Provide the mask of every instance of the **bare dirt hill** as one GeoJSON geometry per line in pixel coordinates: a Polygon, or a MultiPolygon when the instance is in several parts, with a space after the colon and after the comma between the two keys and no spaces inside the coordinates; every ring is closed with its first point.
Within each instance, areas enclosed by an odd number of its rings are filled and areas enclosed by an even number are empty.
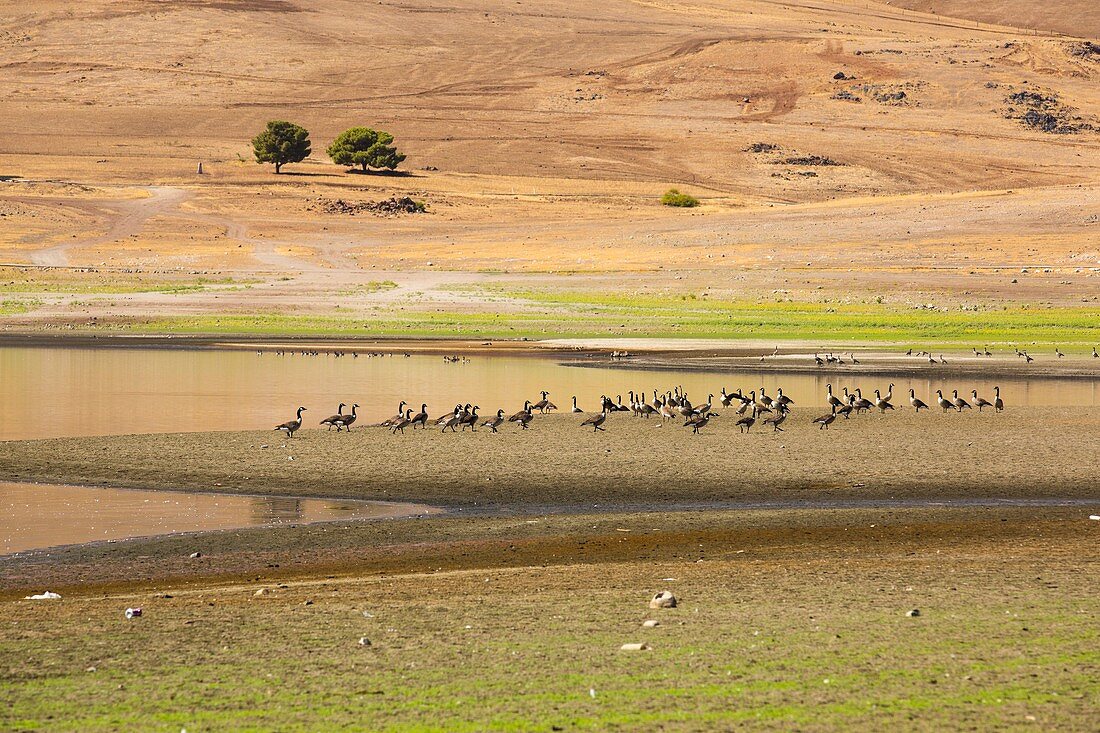
{"type": "Polygon", "coordinates": [[[1034,2],[1030,0],[890,0],[892,6],[957,18],[1030,29],[1045,33],[1054,33],[1095,39],[1100,38],[1100,5],[1092,0],[1050,0],[1046,2],[1034,2]]]}

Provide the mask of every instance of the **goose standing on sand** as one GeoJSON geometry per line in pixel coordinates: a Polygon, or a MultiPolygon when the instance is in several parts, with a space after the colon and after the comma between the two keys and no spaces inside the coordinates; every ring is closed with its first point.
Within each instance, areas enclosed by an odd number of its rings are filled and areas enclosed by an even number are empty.
{"type": "Polygon", "coordinates": [[[606,421],[607,415],[607,411],[605,410],[584,420],[581,424],[582,427],[590,425],[594,427],[594,432],[599,431],[604,431],[602,424],[606,421]]]}
{"type": "Polygon", "coordinates": [[[817,418],[813,419],[812,423],[819,424],[819,429],[828,429],[831,424],[836,420],[837,412],[837,407],[833,404],[831,413],[817,418]]]}
{"type": "Polygon", "coordinates": [[[455,416],[460,414],[463,408],[461,404],[456,404],[453,410],[449,413],[443,415],[436,420],[434,424],[437,426],[443,426],[455,416]]]}
{"type": "Polygon", "coordinates": [[[891,410],[895,409],[891,403],[880,395],[880,391],[876,389],[875,391],[875,396],[874,405],[884,414],[887,409],[891,410]]]}
{"type": "Polygon", "coordinates": [[[994,409],[998,412],[1004,410],[1004,403],[1000,395],[999,386],[995,386],[994,391],[995,395],[994,404],[994,409]]]}
{"type": "Polygon", "coordinates": [[[509,418],[509,422],[517,422],[524,430],[528,429],[528,423],[530,423],[533,418],[533,414],[531,411],[531,404],[529,401],[525,401],[523,410],[517,412],[509,418]]]}
{"type": "Polygon", "coordinates": [[[826,400],[828,404],[832,406],[839,407],[842,405],[842,401],[837,397],[833,394],[832,387],[831,383],[827,385],[827,391],[826,400]]]}
{"type": "Polygon", "coordinates": [[[572,398],[572,413],[576,414],[583,413],[582,409],[578,407],[577,402],[577,397],[574,395],[572,398]]]}
{"type": "Polygon", "coordinates": [[[540,394],[542,399],[535,403],[531,407],[532,410],[538,410],[541,414],[551,410],[557,409],[555,405],[548,400],[549,391],[542,391],[540,394]]]}
{"type": "Polygon", "coordinates": [[[422,429],[426,429],[426,425],[428,418],[428,414],[426,408],[426,403],[422,403],[420,410],[417,414],[412,417],[411,421],[414,431],[418,423],[422,429]]]}
{"type": "Polygon", "coordinates": [[[666,399],[662,404],[659,410],[659,413],[663,420],[670,420],[676,417],[676,412],[666,399]]]}
{"type": "Polygon", "coordinates": [[[408,408],[402,418],[393,422],[391,426],[391,433],[396,434],[399,430],[403,435],[405,427],[406,427],[412,424],[412,409],[408,408]]]}
{"type": "Polygon", "coordinates": [[[777,396],[774,401],[786,407],[790,405],[795,404],[793,400],[784,394],[782,388],[777,388],[777,396]]]}
{"type": "Polygon", "coordinates": [[[972,396],[974,404],[977,405],[980,413],[985,406],[993,406],[992,403],[978,396],[977,389],[972,390],[972,396]]]}
{"type": "Polygon", "coordinates": [[[971,405],[963,399],[958,396],[958,391],[953,389],[953,399],[952,401],[954,405],[960,412],[965,409],[972,409],[971,405]]]}
{"type": "Polygon", "coordinates": [[[274,431],[282,431],[286,432],[288,438],[292,438],[294,433],[298,431],[302,424],[302,414],[307,408],[300,406],[297,410],[297,418],[279,425],[274,428],[274,431]]]}
{"type": "Polygon", "coordinates": [[[358,403],[353,403],[350,414],[344,414],[340,416],[338,428],[338,433],[341,425],[346,431],[350,432],[350,427],[357,419],[356,411],[359,406],[358,403]]]}
{"type": "Polygon", "coordinates": [[[488,427],[494,433],[498,432],[498,428],[504,423],[504,409],[498,409],[495,417],[489,419],[482,423],[482,427],[488,427]]]}
{"type": "Polygon", "coordinates": [[[764,425],[772,425],[773,429],[773,432],[784,432],[784,430],[780,427],[791,411],[780,403],[777,414],[764,420],[764,425]]]}
{"type": "Polygon", "coordinates": [[[743,417],[736,422],[736,424],[739,428],[740,432],[745,433],[750,431],[752,426],[755,424],[758,413],[758,408],[754,405],[752,408],[752,412],[750,416],[743,417]]]}
{"type": "Polygon", "coordinates": [[[887,402],[892,402],[892,391],[895,383],[889,383],[887,392],[883,398],[887,402]]]}
{"type": "Polygon", "coordinates": [[[856,400],[854,404],[857,413],[864,410],[869,411],[874,405],[872,402],[862,397],[861,388],[856,388],[856,400]]]}
{"type": "Polygon", "coordinates": [[[347,403],[340,402],[336,413],[321,421],[319,425],[328,425],[328,431],[334,426],[340,431],[339,423],[341,423],[343,417],[342,412],[347,403]]]}
{"type": "Polygon", "coordinates": [[[951,401],[946,399],[942,394],[942,390],[936,390],[937,400],[937,404],[942,408],[945,413],[951,409],[955,409],[954,405],[951,401]]]}
{"type": "Polygon", "coordinates": [[[683,423],[684,427],[692,426],[692,434],[699,434],[699,431],[708,424],[710,418],[714,413],[707,411],[695,415],[683,423]]]}
{"type": "Polygon", "coordinates": [[[405,408],[407,403],[404,401],[399,402],[399,408],[397,413],[381,423],[382,426],[391,427],[395,423],[404,419],[405,415],[405,408]]]}
{"type": "Polygon", "coordinates": [[[478,417],[477,412],[480,408],[475,404],[473,408],[464,413],[460,418],[460,422],[463,433],[467,426],[471,428],[471,432],[475,432],[475,427],[478,417]]]}
{"type": "Polygon", "coordinates": [[[723,407],[730,407],[735,397],[727,392],[726,388],[722,387],[720,395],[720,402],[723,407]]]}
{"type": "Polygon", "coordinates": [[[449,427],[453,432],[457,432],[457,427],[467,413],[467,410],[458,406],[450,418],[447,419],[442,428],[441,432],[445,432],[449,427]]]}
{"type": "Polygon", "coordinates": [[[910,403],[913,408],[918,412],[922,409],[929,409],[927,404],[918,398],[915,397],[915,392],[912,388],[909,390],[910,398],[910,403]]]}

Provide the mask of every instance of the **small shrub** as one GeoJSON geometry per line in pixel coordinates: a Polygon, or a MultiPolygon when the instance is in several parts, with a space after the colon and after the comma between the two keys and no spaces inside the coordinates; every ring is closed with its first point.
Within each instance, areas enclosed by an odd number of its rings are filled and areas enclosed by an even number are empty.
{"type": "Polygon", "coordinates": [[[689,208],[695,207],[700,204],[699,200],[688,194],[684,194],[674,188],[666,191],[661,200],[662,204],[667,206],[689,208]]]}

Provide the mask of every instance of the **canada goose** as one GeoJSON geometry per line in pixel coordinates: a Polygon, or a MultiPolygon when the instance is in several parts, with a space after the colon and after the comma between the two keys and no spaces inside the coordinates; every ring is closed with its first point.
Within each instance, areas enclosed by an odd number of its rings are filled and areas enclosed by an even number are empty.
{"type": "Polygon", "coordinates": [[[621,393],[617,397],[617,402],[614,406],[614,410],[620,412],[627,412],[630,408],[623,404],[621,393]]]}
{"type": "Polygon", "coordinates": [[[337,426],[338,432],[340,428],[338,424],[341,422],[343,417],[342,412],[346,404],[341,402],[338,407],[336,414],[330,416],[319,423],[322,425],[328,425],[328,431],[334,426],[337,426]]]}
{"type": "Polygon", "coordinates": [[[676,417],[676,412],[666,399],[662,404],[659,410],[659,413],[663,420],[670,420],[676,417]]]}
{"type": "Polygon", "coordinates": [[[837,415],[840,416],[842,415],[845,419],[850,419],[850,415],[854,408],[850,403],[841,407],[837,408],[833,406],[837,415]]]}
{"type": "Polygon", "coordinates": [[[574,395],[572,398],[572,413],[582,413],[583,411],[578,407],[577,402],[577,397],[574,395]]]}
{"type": "Polygon", "coordinates": [[[654,409],[652,405],[643,401],[640,405],[640,414],[648,419],[654,414],[658,414],[658,410],[654,409]]]}
{"type": "Polygon", "coordinates": [[[299,430],[302,424],[302,413],[307,409],[300,406],[297,410],[297,418],[279,425],[274,428],[275,431],[285,431],[288,438],[291,438],[295,432],[299,430]]]}
{"type": "Polygon", "coordinates": [[[918,398],[915,397],[915,393],[914,389],[909,389],[910,399],[910,403],[913,408],[918,412],[922,409],[929,409],[927,404],[918,398]]]}
{"type": "Polygon", "coordinates": [[[856,388],[856,399],[854,406],[857,413],[865,410],[869,411],[874,405],[872,402],[862,397],[861,388],[856,388]]]}
{"type": "Polygon", "coordinates": [[[387,419],[381,423],[382,426],[391,427],[395,423],[404,419],[406,402],[401,400],[397,414],[387,419]]]}
{"type": "Polygon", "coordinates": [[[460,422],[463,432],[468,425],[474,433],[477,419],[478,419],[477,411],[480,409],[476,404],[472,409],[468,410],[462,415],[460,417],[460,422]]]}
{"type": "Polygon", "coordinates": [[[395,435],[398,430],[403,434],[404,432],[404,428],[412,424],[411,415],[412,417],[412,411],[409,407],[402,418],[393,422],[391,428],[391,433],[395,435]]]}
{"type": "Polygon", "coordinates": [[[594,432],[599,431],[604,431],[602,425],[605,421],[607,417],[607,411],[603,411],[585,419],[581,424],[582,428],[584,426],[592,425],[594,429],[594,432]]]}
{"type": "Polygon", "coordinates": [[[1092,350],[1092,357],[1095,358],[1100,358],[1100,352],[1098,352],[1096,347],[1094,346],[1092,350]]]}
{"type": "Polygon", "coordinates": [[[692,434],[698,434],[700,430],[708,424],[710,418],[714,413],[707,411],[694,415],[683,423],[684,427],[692,427],[692,434]]]}
{"type": "Polygon", "coordinates": [[[883,399],[888,402],[892,402],[892,391],[895,383],[890,383],[888,386],[888,390],[883,399]]]}
{"type": "Polygon", "coordinates": [[[814,419],[812,422],[820,425],[819,429],[826,429],[836,420],[837,412],[835,404],[830,414],[824,415],[814,419]]]}
{"type": "Polygon", "coordinates": [[[999,386],[995,386],[994,391],[995,392],[994,407],[995,411],[1001,411],[1004,409],[1004,405],[1003,401],[1000,396],[999,386]]]}
{"type": "Polygon", "coordinates": [[[539,393],[542,397],[542,399],[531,406],[531,410],[538,410],[541,414],[555,409],[557,409],[555,405],[548,400],[549,391],[543,391],[539,393]]]}
{"type": "Polygon", "coordinates": [[[489,419],[482,423],[482,427],[490,427],[491,432],[495,433],[499,431],[496,429],[504,423],[504,409],[498,409],[495,417],[489,419]]]}
{"type": "Polygon", "coordinates": [[[786,406],[793,404],[795,404],[793,400],[784,394],[782,388],[777,388],[777,396],[774,401],[786,406]]]}
{"type": "Polygon", "coordinates": [[[971,405],[963,399],[958,396],[958,391],[953,389],[953,399],[952,401],[955,406],[960,412],[964,409],[972,409],[971,405]]]}
{"type": "Polygon", "coordinates": [[[773,403],[772,397],[765,395],[765,387],[761,386],[760,395],[757,399],[757,405],[762,408],[771,408],[773,403]]]}
{"type": "Polygon", "coordinates": [[[742,418],[737,421],[736,424],[739,428],[740,432],[744,433],[750,431],[752,426],[755,424],[758,412],[757,408],[753,406],[751,415],[742,418]]]}
{"type": "Polygon", "coordinates": [[[457,404],[452,411],[439,417],[434,423],[437,426],[443,426],[456,415],[460,414],[463,408],[461,404],[457,404]]]}
{"type": "Polygon", "coordinates": [[[711,409],[714,395],[712,393],[708,395],[708,401],[704,404],[693,408],[693,415],[700,415],[709,413],[711,409]]]}
{"type": "Polygon", "coordinates": [[[984,406],[994,406],[990,402],[978,396],[976,388],[975,390],[972,390],[972,397],[975,405],[977,405],[980,413],[984,406]]]}
{"type": "Polygon", "coordinates": [[[765,425],[769,424],[773,426],[773,432],[783,432],[783,430],[780,426],[787,418],[790,411],[784,407],[781,407],[776,415],[773,416],[764,420],[765,425]]]}
{"type": "Polygon", "coordinates": [[[944,398],[942,394],[942,390],[937,390],[936,392],[938,405],[946,412],[950,409],[954,409],[955,407],[951,401],[944,398]]]}
{"type": "Polygon", "coordinates": [[[1055,349],[1055,353],[1059,359],[1064,358],[1065,354],[1062,352],[1060,350],[1057,346],[1055,349]]]}
{"type": "Polygon", "coordinates": [[[827,393],[826,400],[828,404],[833,406],[840,407],[842,403],[840,399],[833,394],[832,388],[832,384],[827,384],[827,393]]]}
{"type": "Polygon", "coordinates": [[[445,432],[449,427],[453,432],[457,432],[456,426],[459,425],[468,412],[468,409],[464,409],[459,406],[452,415],[443,425],[441,432],[445,432]]]}
{"type": "Polygon", "coordinates": [[[533,415],[531,411],[531,405],[529,401],[525,401],[523,410],[517,412],[508,419],[509,422],[515,422],[520,424],[521,428],[525,430],[528,429],[528,424],[533,419],[533,415]]]}
{"type": "Polygon", "coordinates": [[[422,403],[420,410],[420,412],[413,416],[411,420],[414,431],[418,423],[422,429],[426,429],[426,423],[428,419],[428,414],[426,410],[426,403],[422,403]]]}
{"type": "Polygon", "coordinates": [[[743,396],[740,401],[740,405],[736,411],[736,415],[743,416],[750,408],[754,407],[754,400],[749,397],[743,396]]]}
{"type": "Polygon", "coordinates": [[[356,411],[359,406],[357,403],[353,403],[350,414],[345,414],[340,416],[340,425],[338,425],[338,432],[341,425],[345,430],[350,432],[350,426],[356,421],[357,417],[356,411]]]}
{"type": "Polygon", "coordinates": [[[887,409],[891,410],[895,409],[889,401],[881,397],[879,390],[875,389],[875,396],[874,405],[879,409],[881,413],[885,413],[887,409]]]}
{"type": "Polygon", "coordinates": [[[723,407],[729,407],[734,399],[732,395],[728,394],[726,388],[722,387],[720,395],[720,402],[723,407]]]}

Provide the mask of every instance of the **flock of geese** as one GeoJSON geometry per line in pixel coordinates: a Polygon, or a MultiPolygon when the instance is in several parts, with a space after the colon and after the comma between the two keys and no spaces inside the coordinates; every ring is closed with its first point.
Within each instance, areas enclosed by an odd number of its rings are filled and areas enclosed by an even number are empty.
{"type": "MultiPolygon", "coordinates": [[[[629,399],[625,404],[620,394],[615,401],[605,395],[601,396],[599,411],[586,417],[579,425],[597,432],[606,430],[604,425],[611,413],[628,412],[639,418],[657,418],[663,423],[682,420],[682,426],[698,435],[719,414],[714,408],[731,409],[738,418],[735,424],[742,433],[748,433],[758,422],[776,432],[783,432],[794,401],[779,388],[774,396],[768,395],[764,387],[744,394],[741,390],[729,393],[723,386],[716,403],[714,394],[709,394],[705,403],[693,404],[684,389],[678,387],[662,394],[652,389],[652,400],[643,392],[628,391],[629,399]]],[[[426,403],[422,403],[417,413],[406,401],[401,401],[396,414],[378,424],[396,434],[408,428],[428,430],[429,425],[454,433],[484,427],[495,433],[507,423],[513,423],[527,431],[536,415],[549,413],[559,409],[549,398],[549,391],[542,391],[540,400],[524,402],[524,408],[506,418],[504,408],[484,420],[479,415],[480,406],[471,404],[456,404],[453,410],[434,418],[430,418],[426,403]]],[[[873,390],[874,398],[864,397],[860,387],[851,391],[844,386],[840,395],[834,393],[832,383],[826,385],[825,400],[831,411],[812,420],[821,429],[827,429],[838,420],[878,409],[882,414],[896,409],[893,403],[893,382],[889,385],[884,395],[880,389],[873,390]]],[[[993,401],[987,400],[971,389],[969,401],[959,396],[958,390],[952,390],[950,398],[937,389],[933,404],[944,412],[982,411],[987,407],[996,412],[1005,409],[999,387],[994,387],[993,401]]],[[[320,421],[320,425],[339,432],[350,431],[357,418],[358,403],[353,403],[349,412],[343,412],[348,403],[340,403],[335,414],[320,421]]],[[[291,437],[302,427],[305,407],[298,407],[296,418],[273,428],[291,437]]],[[[933,408],[917,396],[914,389],[908,389],[908,403],[918,414],[933,408]]],[[[574,395],[571,413],[584,414],[574,395]]]]}

